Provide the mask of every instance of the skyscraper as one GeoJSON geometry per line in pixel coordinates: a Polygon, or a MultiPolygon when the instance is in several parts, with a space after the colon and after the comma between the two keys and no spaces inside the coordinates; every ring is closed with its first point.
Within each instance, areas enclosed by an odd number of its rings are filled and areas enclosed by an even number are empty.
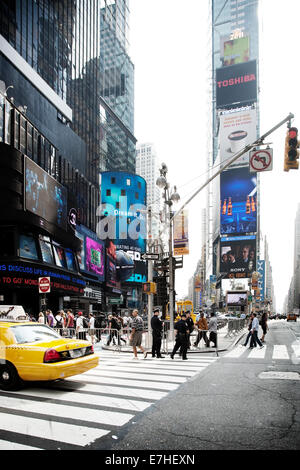
{"type": "Polygon", "coordinates": [[[136,152],[136,173],[144,178],[147,183],[147,204],[151,209],[153,214],[152,221],[152,233],[154,240],[158,235],[158,230],[159,224],[158,219],[160,208],[160,191],[156,183],[156,181],[160,174],[159,171],[159,164],[155,148],[152,143],[143,143],[137,145],[136,152]]]}
{"type": "MultiPolygon", "coordinates": [[[[215,171],[212,166],[222,165],[244,146],[256,140],[259,133],[259,107],[258,84],[259,43],[258,0],[211,0],[211,50],[210,73],[211,78],[210,105],[211,119],[208,124],[210,137],[208,145],[208,166],[211,176],[215,171]]],[[[259,177],[249,174],[249,155],[245,155],[238,160],[228,169],[215,179],[208,189],[208,200],[209,222],[206,236],[207,242],[207,265],[206,280],[210,274],[217,275],[218,280],[231,278],[248,279],[255,268],[259,253],[259,237],[255,235],[259,232],[259,177]],[[228,252],[232,252],[239,261],[239,269],[224,263],[228,252]],[[249,256],[254,257],[255,262],[249,262],[249,256]]]]}

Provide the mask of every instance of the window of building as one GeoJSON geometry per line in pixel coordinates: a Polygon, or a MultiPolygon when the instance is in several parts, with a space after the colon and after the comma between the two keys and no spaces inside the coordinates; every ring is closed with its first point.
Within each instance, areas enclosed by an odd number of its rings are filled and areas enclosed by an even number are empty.
{"type": "Polygon", "coordinates": [[[111,196],[111,191],[112,190],[108,189],[106,191],[106,196],[111,196]]]}

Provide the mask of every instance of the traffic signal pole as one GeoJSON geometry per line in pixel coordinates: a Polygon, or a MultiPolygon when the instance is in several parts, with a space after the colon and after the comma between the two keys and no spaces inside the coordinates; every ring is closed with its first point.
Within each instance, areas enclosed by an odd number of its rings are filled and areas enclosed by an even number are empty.
{"type": "Polygon", "coordinates": [[[252,143],[247,145],[244,149],[237,153],[218,171],[212,176],[198,189],[195,192],[181,207],[173,216],[171,220],[172,220],[180,213],[181,213],[184,208],[212,181],[226,169],[234,162],[243,155],[251,150],[251,149],[264,144],[264,140],[271,134],[287,122],[289,122],[294,118],[294,114],[290,113],[288,116],[252,143]]]}

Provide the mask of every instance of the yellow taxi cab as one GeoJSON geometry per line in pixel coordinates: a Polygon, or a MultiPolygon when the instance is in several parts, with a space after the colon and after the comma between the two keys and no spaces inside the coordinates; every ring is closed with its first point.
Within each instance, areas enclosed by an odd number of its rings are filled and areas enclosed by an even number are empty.
{"type": "Polygon", "coordinates": [[[63,338],[50,327],[39,323],[1,318],[0,321],[0,389],[9,390],[13,390],[19,388],[23,381],[51,381],[65,378],[85,372],[97,366],[100,358],[95,354],[92,343],[87,341],[67,338],[63,338]]]}
{"type": "Polygon", "coordinates": [[[292,313],[288,313],[287,317],[287,321],[297,321],[297,315],[295,313],[291,312],[292,313]]]}

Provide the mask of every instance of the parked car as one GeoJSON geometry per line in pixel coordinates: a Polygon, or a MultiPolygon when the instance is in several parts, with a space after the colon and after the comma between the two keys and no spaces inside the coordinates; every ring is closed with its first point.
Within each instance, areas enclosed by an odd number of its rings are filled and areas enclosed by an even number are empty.
{"type": "Polygon", "coordinates": [[[97,366],[100,358],[94,353],[93,346],[90,342],[86,341],[61,337],[58,333],[48,326],[43,324],[27,321],[21,321],[2,318],[0,320],[0,389],[9,390],[19,389],[23,382],[30,381],[51,381],[65,378],[85,372],[97,366]]]}
{"type": "Polygon", "coordinates": [[[287,316],[287,321],[297,321],[297,315],[294,313],[289,313],[287,316]]]}

